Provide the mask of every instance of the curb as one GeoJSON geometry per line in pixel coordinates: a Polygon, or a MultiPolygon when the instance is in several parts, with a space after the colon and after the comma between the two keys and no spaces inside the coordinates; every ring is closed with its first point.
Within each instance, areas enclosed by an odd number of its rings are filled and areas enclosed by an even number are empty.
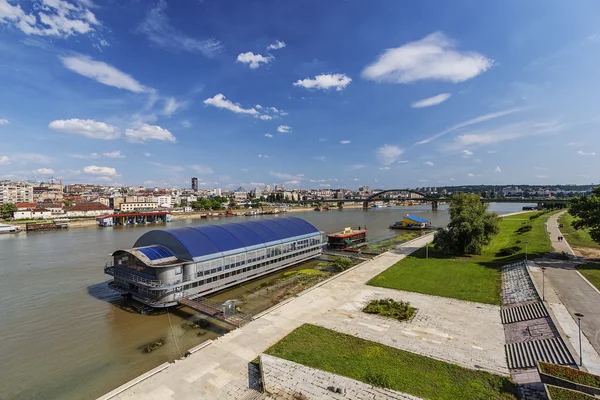
{"type": "Polygon", "coordinates": [[[122,385],[110,392],[98,398],[97,400],[107,400],[112,398],[118,395],[128,389],[147,379],[156,374],[166,369],[170,366],[170,363],[166,362],[153,369],[122,385]]]}

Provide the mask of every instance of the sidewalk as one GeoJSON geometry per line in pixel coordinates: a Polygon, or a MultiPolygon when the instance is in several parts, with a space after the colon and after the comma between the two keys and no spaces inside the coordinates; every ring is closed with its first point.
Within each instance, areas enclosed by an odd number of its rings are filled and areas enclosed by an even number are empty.
{"type": "MultiPolygon", "coordinates": [[[[598,374],[600,370],[600,293],[591,286],[575,269],[576,260],[562,260],[551,258],[546,258],[535,261],[541,267],[546,267],[545,274],[545,287],[546,301],[556,316],[562,329],[575,349],[579,353],[579,345],[577,321],[573,314],[580,312],[584,314],[581,324],[583,334],[582,341],[584,366],[591,372],[598,374]]],[[[558,213],[548,219],[547,228],[555,253],[574,254],[567,241],[558,241],[558,236],[562,235],[558,227],[558,217],[563,213],[558,213]]],[[[542,272],[537,268],[530,268],[537,286],[541,288],[542,272]]]]}

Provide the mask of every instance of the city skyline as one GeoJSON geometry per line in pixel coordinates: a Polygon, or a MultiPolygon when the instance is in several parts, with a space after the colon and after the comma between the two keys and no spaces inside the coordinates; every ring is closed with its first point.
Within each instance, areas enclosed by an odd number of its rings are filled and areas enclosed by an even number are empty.
{"type": "Polygon", "coordinates": [[[115,186],[189,187],[191,176],[198,176],[198,188],[246,189],[279,183],[289,188],[403,188],[486,184],[525,185],[587,184],[597,181],[598,157],[595,110],[600,103],[593,88],[600,41],[597,26],[598,4],[584,0],[575,8],[559,1],[491,4],[454,3],[452,10],[441,16],[438,3],[408,5],[389,1],[376,8],[361,2],[267,2],[231,5],[215,1],[179,3],[161,1],[133,3],[54,0],[0,1],[0,41],[2,93],[0,97],[0,180],[45,180],[62,177],[66,183],[85,182],[115,186]]]}

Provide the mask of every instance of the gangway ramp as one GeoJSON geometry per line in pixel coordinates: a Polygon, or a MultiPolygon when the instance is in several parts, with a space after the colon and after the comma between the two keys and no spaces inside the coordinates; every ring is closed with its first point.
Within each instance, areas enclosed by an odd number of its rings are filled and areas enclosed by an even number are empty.
{"type": "Polygon", "coordinates": [[[218,303],[206,298],[200,297],[192,298],[184,297],[178,300],[179,305],[183,305],[203,314],[227,323],[236,327],[240,327],[251,321],[251,315],[235,311],[235,307],[231,308],[227,303],[218,303]]]}

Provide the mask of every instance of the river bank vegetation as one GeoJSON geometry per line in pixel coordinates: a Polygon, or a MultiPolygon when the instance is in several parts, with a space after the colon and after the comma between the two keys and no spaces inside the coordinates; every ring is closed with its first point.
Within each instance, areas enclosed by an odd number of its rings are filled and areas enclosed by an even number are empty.
{"type": "Polygon", "coordinates": [[[552,249],[545,227],[545,223],[550,213],[529,212],[501,218],[498,223],[498,234],[492,238],[488,244],[482,247],[481,254],[456,256],[447,254],[431,245],[426,252],[425,246],[368,281],[370,285],[458,299],[489,304],[501,304],[501,267],[516,261],[525,259],[525,252],[530,259],[542,256],[552,249]],[[532,228],[523,229],[524,225],[532,228]]]}

